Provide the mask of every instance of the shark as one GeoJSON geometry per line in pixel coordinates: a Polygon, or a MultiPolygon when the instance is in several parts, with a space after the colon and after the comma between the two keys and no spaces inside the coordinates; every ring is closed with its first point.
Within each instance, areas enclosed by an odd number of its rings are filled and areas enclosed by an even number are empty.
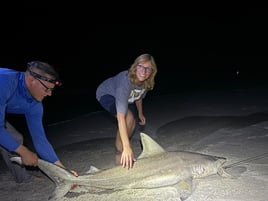
{"type": "MultiPolygon", "coordinates": [[[[223,177],[233,177],[225,171],[223,164],[228,160],[224,157],[215,156],[205,154],[186,151],[167,151],[151,137],[144,133],[140,133],[142,146],[142,151],[135,162],[133,168],[129,169],[118,166],[105,169],[99,169],[93,166],[91,168],[91,173],[76,177],[68,170],[41,159],[38,159],[38,166],[55,184],[55,191],[49,196],[48,200],[61,200],[72,188],[73,184],[84,187],[91,193],[107,193],[132,189],[159,189],[169,187],[176,189],[180,196],[180,200],[185,200],[192,192],[192,183],[193,179],[206,177],[212,175],[217,174],[223,177]]],[[[22,164],[21,157],[12,157],[11,161],[22,164]]]]}

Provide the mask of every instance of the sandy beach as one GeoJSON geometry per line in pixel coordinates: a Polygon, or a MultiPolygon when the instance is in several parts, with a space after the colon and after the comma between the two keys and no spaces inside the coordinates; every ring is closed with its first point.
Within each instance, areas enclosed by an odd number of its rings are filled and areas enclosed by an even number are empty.
{"type": "MultiPolygon", "coordinates": [[[[144,112],[147,119],[147,125],[143,128],[138,128],[132,140],[133,148],[137,156],[141,151],[138,135],[141,131],[149,135],[154,139],[164,148],[169,151],[183,150],[225,157],[227,158],[226,169],[230,174],[236,175],[236,179],[223,178],[217,175],[193,180],[193,191],[186,201],[266,201],[268,190],[268,97],[266,88],[251,88],[247,89],[197,91],[193,92],[148,97],[144,102],[144,112]]],[[[114,166],[114,150],[113,146],[116,128],[116,121],[103,111],[98,111],[46,126],[49,139],[55,147],[60,158],[68,168],[74,169],[81,175],[85,174],[91,165],[101,169],[109,168],[114,166]]],[[[16,184],[1,159],[0,186],[0,199],[12,201],[46,201],[55,188],[54,183],[41,173],[41,179],[25,184],[16,184]]],[[[70,201],[99,200],[138,200],[142,199],[147,201],[156,200],[180,200],[174,196],[172,190],[168,188],[163,189],[165,194],[161,193],[155,189],[118,192],[114,194],[104,194],[96,195],[82,191],[79,187],[66,195],[63,200],[70,201]],[[121,194],[128,195],[127,198],[121,194]]]]}

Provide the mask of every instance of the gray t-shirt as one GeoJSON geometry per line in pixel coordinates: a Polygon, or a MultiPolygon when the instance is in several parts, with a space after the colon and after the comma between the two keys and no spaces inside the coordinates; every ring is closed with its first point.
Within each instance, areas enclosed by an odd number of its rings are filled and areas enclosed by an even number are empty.
{"type": "Polygon", "coordinates": [[[97,100],[101,100],[100,99],[103,95],[107,95],[107,94],[112,96],[115,97],[115,101],[117,112],[121,113],[126,114],[128,110],[128,104],[132,103],[141,98],[144,98],[147,92],[143,87],[144,86],[138,86],[131,83],[129,78],[128,75],[128,71],[126,70],[121,72],[116,75],[105,80],[99,85],[96,92],[96,96],[97,100]]]}

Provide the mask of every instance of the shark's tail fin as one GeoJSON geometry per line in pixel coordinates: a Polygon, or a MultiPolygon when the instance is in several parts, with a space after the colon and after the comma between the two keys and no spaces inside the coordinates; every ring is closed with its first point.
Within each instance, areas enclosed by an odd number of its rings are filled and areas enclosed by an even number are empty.
{"type": "MultiPolygon", "coordinates": [[[[49,200],[57,200],[61,198],[66,194],[68,193],[68,192],[71,188],[73,184],[73,182],[76,178],[71,172],[65,169],[47,161],[40,159],[38,159],[38,166],[43,173],[44,173],[55,183],[56,187],[55,191],[53,193],[49,198],[49,200]]],[[[22,163],[21,157],[12,157],[10,160],[19,164],[23,164],[22,163]]]]}
{"type": "Polygon", "coordinates": [[[21,157],[13,157],[11,158],[10,159],[10,160],[19,164],[22,165],[22,162],[21,157]]]}

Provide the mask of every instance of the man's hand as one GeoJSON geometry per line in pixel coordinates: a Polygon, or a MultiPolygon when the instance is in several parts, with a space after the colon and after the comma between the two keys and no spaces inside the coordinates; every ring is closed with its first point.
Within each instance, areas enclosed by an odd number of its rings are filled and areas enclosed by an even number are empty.
{"type": "Polygon", "coordinates": [[[17,153],[21,156],[22,164],[26,165],[27,166],[37,166],[38,164],[38,158],[37,154],[29,150],[29,149],[22,145],[21,145],[14,151],[17,153]]]}

